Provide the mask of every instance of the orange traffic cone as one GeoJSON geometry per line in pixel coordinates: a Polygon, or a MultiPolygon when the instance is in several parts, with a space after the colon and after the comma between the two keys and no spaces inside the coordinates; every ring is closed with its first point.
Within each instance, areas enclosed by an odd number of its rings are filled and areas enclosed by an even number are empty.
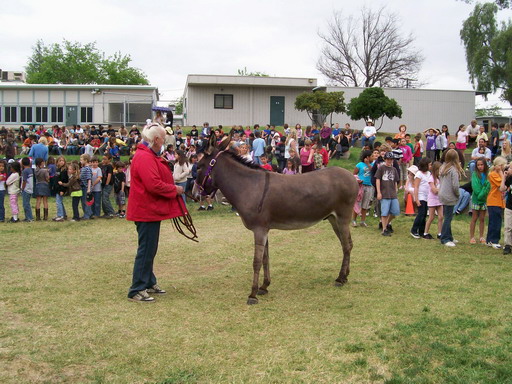
{"type": "Polygon", "coordinates": [[[405,211],[405,215],[411,215],[411,216],[415,214],[412,195],[409,193],[407,198],[405,211]]]}

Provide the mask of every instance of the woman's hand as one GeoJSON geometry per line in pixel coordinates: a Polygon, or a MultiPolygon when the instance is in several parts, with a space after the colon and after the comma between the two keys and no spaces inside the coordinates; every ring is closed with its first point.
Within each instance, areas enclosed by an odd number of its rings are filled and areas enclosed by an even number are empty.
{"type": "Polygon", "coordinates": [[[61,185],[63,184],[62,181],[58,181],[58,184],[61,185]]]}
{"type": "Polygon", "coordinates": [[[176,191],[178,195],[182,195],[184,192],[184,188],[181,186],[176,186],[176,191]]]}

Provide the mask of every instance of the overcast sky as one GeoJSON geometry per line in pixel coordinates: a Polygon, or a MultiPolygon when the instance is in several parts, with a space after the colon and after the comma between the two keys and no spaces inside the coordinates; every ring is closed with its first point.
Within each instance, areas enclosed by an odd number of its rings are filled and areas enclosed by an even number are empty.
{"type": "MultiPolygon", "coordinates": [[[[2,49],[0,68],[4,70],[23,70],[37,40],[42,39],[45,44],[58,43],[65,39],[82,43],[96,42],[98,49],[109,55],[119,51],[132,57],[132,65],[146,73],[151,84],[158,87],[163,99],[174,99],[182,94],[187,74],[209,74],[236,75],[238,69],[246,67],[248,71],[261,71],[273,76],[317,78],[320,86],[327,80],[315,69],[321,46],[317,32],[324,29],[334,10],[342,11],[344,15],[358,15],[364,2],[341,0],[261,0],[255,1],[211,0],[151,0],[93,0],[83,1],[49,0],[45,1],[33,0],[16,1],[0,0],[2,11],[0,15],[0,45],[2,49]]],[[[462,23],[474,7],[458,0],[431,0],[427,1],[397,0],[366,2],[374,9],[382,5],[401,16],[403,34],[413,33],[416,38],[415,45],[426,57],[419,78],[427,83],[426,88],[472,90],[468,77],[463,48],[459,36],[462,23]]],[[[507,11],[501,15],[509,18],[511,12],[507,11]]]]}

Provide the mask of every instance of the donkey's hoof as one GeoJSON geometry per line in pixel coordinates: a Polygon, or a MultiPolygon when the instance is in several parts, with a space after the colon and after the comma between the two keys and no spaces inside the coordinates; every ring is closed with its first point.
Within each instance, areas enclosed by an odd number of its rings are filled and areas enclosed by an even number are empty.
{"type": "Polygon", "coordinates": [[[348,281],[346,280],[341,281],[339,280],[335,280],[334,286],[335,285],[336,287],[340,287],[344,285],[346,285],[344,284],[348,281]]]}
{"type": "Polygon", "coordinates": [[[258,299],[256,298],[249,297],[247,301],[247,304],[250,305],[258,304],[258,299]]]}
{"type": "Polygon", "coordinates": [[[260,288],[257,293],[259,295],[264,295],[268,294],[268,290],[260,288]]]}

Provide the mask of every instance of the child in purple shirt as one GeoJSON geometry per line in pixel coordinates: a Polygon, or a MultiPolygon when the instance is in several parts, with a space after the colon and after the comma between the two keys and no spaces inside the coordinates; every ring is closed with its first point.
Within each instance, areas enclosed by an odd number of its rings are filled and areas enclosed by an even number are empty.
{"type": "Polygon", "coordinates": [[[432,162],[433,161],[435,160],[436,140],[436,134],[434,129],[432,128],[429,129],[425,131],[426,143],[426,157],[430,158],[432,162]]]}

